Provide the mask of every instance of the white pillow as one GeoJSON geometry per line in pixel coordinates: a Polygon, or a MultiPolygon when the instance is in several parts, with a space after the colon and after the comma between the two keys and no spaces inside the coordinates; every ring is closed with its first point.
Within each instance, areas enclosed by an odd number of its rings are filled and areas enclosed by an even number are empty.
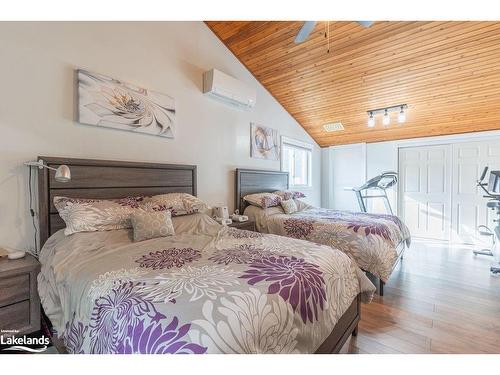
{"type": "Polygon", "coordinates": [[[298,209],[297,205],[293,199],[291,199],[287,200],[281,201],[281,205],[286,214],[291,214],[298,211],[298,209]]]}
{"type": "Polygon", "coordinates": [[[283,200],[296,199],[301,198],[305,198],[306,196],[305,194],[299,191],[293,190],[283,190],[281,191],[275,191],[274,194],[276,194],[282,197],[283,200]]]}
{"type": "Polygon", "coordinates": [[[192,214],[198,212],[206,212],[210,207],[200,199],[187,193],[167,193],[165,194],[157,195],[150,197],[145,197],[139,208],[150,211],[170,211],[172,216],[173,217],[192,214]]]}
{"type": "Polygon", "coordinates": [[[244,200],[252,205],[263,208],[267,208],[281,205],[280,204],[282,199],[280,196],[273,193],[255,193],[257,194],[252,194],[244,196],[244,200]]]}
{"type": "Polygon", "coordinates": [[[119,199],[88,199],[72,198],[56,196],[54,199],[54,204],[60,216],[64,221],[66,225],[64,232],[67,235],[79,232],[104,231],[131,227],[130,216],[137,208],[144,198],[142,197],[131,197],[119,199]]]}

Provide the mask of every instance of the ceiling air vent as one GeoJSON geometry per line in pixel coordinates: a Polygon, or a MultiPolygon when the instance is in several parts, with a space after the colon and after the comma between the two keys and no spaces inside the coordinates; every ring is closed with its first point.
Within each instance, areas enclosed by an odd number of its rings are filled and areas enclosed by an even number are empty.
{"type": "Polygon", "coordinates": [[[336,122],[332,123],[329,123],[324,125],[323,127],[326,132],[329,132],[340,131],[344,130],[344,127],[341,122],[336,122]]]}

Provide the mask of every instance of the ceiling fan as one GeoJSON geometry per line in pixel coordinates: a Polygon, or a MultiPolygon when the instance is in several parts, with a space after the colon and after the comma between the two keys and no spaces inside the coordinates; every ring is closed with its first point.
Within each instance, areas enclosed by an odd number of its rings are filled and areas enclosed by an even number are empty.
{"type": "MultiPolygon", "coordinates": [[[[299,31],[294,41],[297,44],[304,42],[309,36],[310,34],[313,30],[316,24],[316,21],[305,21],[303,25],[299,31]]],[[[368,28],[373,25],[374,21],[356,21],[357,23],[365,28],[368,28]]]]}

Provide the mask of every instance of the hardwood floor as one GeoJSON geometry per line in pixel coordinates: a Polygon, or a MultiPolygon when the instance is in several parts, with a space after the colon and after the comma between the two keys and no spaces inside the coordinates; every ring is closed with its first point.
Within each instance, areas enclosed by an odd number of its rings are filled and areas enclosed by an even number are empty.
{"type": "Polygon", "coordinates": [[[480,256],[474,257],[470,248],[419,241],[414,241],[401,264],[397,266],[385,288],[384,297],[376,295],[370,305],[363,304],[358,336],[350,338],[343,348],[341,353],[500,353],[500,277],[490,275],[489,268],[492,261],[491,257],[480,256]]]}

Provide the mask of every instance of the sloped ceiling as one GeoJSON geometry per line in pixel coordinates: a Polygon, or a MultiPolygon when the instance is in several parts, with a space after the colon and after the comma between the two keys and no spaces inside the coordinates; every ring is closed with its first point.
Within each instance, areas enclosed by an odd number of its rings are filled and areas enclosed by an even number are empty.
{"type": "Polygon", "coordinates": [[[390,140],[500,129],[500,22],[377,22],[367,30],[354,22],[330,22],[330,53],[327,53],[326,22],[318,22],[307,41],[297,45],[293,41],[303,22],[205,22],[214,33],[321,146],[390,140]],[[374,128],[367,128],[367,110],[395,105],[408,103],[407,120],[402,126],[397,123],[397,112],[391,116],[391,125],[383,127],[380,115],[374,128]],[[326,133],[323,124],[339,121],[344,125],[345,131],[326,133]]]}

